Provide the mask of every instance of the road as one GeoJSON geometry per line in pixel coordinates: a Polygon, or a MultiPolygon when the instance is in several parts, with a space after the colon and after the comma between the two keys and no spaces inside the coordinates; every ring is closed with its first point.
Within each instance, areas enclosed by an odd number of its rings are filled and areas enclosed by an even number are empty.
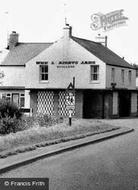
{"type": "Polygon", "coordinates": [[[130,133],[101,142],[82,147],[77,149],[44,159],[40,160],[36,162],[22,167],[11,171],[0,176],[1,177],[48,177],[50,180],[50,190],[138,190],[138,119],[127,119],[125,120],[107,120],[106,122],[110,123],[111,122],[117,125],[129,126],[133,127],[136,131],[130,133]]]}

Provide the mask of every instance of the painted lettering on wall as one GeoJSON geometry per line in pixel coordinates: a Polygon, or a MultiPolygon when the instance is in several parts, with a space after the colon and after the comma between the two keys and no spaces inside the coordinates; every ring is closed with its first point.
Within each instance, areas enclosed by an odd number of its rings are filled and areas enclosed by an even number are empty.
{"type": "Polygon", "coordinates": [[[71,65],[78,64],[78,61],[59,61],[58,65],[59,63],[59,65],[63,64],[66,65],[64,64],[71,65]]]}
{"type": "Polygon", "coordinates": [[[95,64],[95,61],[60,61],[56,62],[52,61],[51,62],[45,61],[41,62],[43,61],[37,61],[36,64],[47,64],[56,65],[58,69],[59,68],[73,68],[77,65],[79,65],[77,64],[86,65],[95,64]]]}
{"type": "Polygon", "coordinates": [[[95,61],[82,61],[81,64],[95,64],[95,61]]]}
{"type": "MultiPolygon", "coordinates": [[[[79,61],[59,61],[58,66],[57,64],[57,68],[74,68],[76,64],[77,66],[79,63],[79,61]]],[[[81,61],[80,64],[85,65],[95,64],[95,61],[81,61]]]]}
{"type": "Polygon", "coordinates": [[[77,66],[78,62],[79,61],[59,61],[57,67],[58,68],[74,68],[76,64],[77,66]]]}

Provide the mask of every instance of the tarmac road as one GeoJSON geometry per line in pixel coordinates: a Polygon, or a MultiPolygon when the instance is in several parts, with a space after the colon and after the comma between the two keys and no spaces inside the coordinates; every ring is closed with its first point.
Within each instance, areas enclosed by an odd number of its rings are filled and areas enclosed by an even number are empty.
{"type": "Polygon", "coordinates": [[[121,125],[129,127],[134,127],[135,131],[127,134],[94,144],[86,146],[67,152],[51,157],[47,158],[11,171],[0,176],[1,177],[48,177],[50,181],[50,190],[138,190],[138,119],[127,119],[125,120],[107,120],[106,122],[110,122],[116,125],[121,125]]]}

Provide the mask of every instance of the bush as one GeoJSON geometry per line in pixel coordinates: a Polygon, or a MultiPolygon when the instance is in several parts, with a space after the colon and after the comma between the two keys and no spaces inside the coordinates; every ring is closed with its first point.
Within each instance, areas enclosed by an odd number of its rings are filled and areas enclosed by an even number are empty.
{"type": "Polygon", "coordinates": [[[63,121],[63,118],[54,116],[50,116],[46,114],[39,114],[35,116],[23,116],[20,121],[19,124],[20,126],[17,128],[20,130],[24,130],[34,127],[48,127],[55,124],[60,123],[64,122],[63,121]]]}
{"type": "Polygon", "coordinates": [[[7,117],[14,118],[15,116],[16,119],[20,119],[22,115],[22,114],[18,107],[13,103],[6,100],[2,100],[1,98],[0,103],[0,117],[3,118],[7,117]]]}
{"type": "Polygon", "coordinates": [[[14,103],[4,100],[0,100],[0,134],[8,134],[12,132],[14,133],[18,131],[22,131],[33,127],[36,126],[42,127],[46,127],[59,123],[63,122],[63,118],[58,117],[54,116],[50,116],[45,114],[39,114],[36,116],[32,117],[28,116],[28,117],[24,115],[24,117],[22,114],[20,110],[14,103]]]}
{"type": "Polygon", "coordinates": [[[39,114],[35,117],[34,121],[35,120],[37,124],[41,127],[46,127],[59,123],[63,122],[63,118],[58,117],[54,116],[50,116],[46,114],[39,114]]]}
{"type": "Polygon", "coordinates": [[[19,121],[20,120],[15,117],[12,118],[8,116],[6,116],[0,119],[0,134],[8,134],[12,132],[14,133],[18,131],[19,121]]]}
{"type": "Polygon", "coordinates": [[[36,122],[36,121],[35,117],[31,116],[25,116],[25,115],[20,119],[19,124],[18,130],[21,131],[22,130],[26,130],[35,126],[36,122]]]}
{"type": "Polygon", "coordinates": [[[1,99],[0,102],[0,133],[3,134],[8,134],[12,132],[14,133],[18,131],[19,129],[19,122],[21,118],[22,114],[18,107],[13,103],[6,100],[1,99]]]}

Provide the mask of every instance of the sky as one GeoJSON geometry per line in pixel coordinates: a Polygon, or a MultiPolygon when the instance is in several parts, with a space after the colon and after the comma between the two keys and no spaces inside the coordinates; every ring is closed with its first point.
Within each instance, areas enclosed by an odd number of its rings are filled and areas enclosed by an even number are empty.
{"type": "Polygon", "coordinates": [[[138,64],[138,50],[137,46],[138,38],[138,23],[137,19],[138,17],[137,4],[136,0],[103,0],[105,1],[97,0],[0,0],[0,50],[6,47],[7,43],[7,39],[11,31],[16,31],[19,35],[19,42],[52,42],[57,40],[62,37],[64,24],[65,24],[65,17],[67,18],[67,22],[72,26],[73,30],[73,35],[79,37],[87,39],[94,41],[96,36],[99,34],[102,36],[108,36],[108,47],[126,60],[130,63],[138,64]],[[91,15],[98,13],[106,14],[120,9],[124,9],[123,15],[129,18],[128,19],[125,26],[116,27],[111,30],[106,32],[101,29],[95,31],[90,28],[92,22],[91,15]]]}

